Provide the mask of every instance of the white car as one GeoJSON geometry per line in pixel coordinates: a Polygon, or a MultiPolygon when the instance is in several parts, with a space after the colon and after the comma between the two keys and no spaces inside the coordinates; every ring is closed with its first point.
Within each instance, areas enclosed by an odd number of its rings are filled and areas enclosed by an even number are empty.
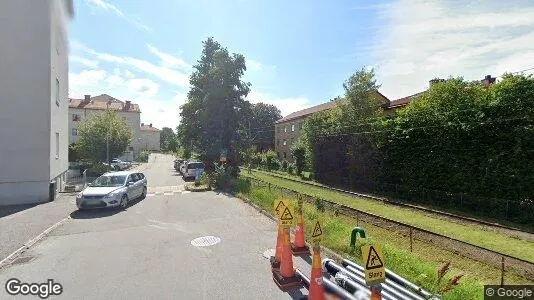
{"type": "Polygon", "coordinates": [[[117,207],[126,208],[129,201],[138,198],[145,199],[147,191],[147,180],[143,173],[132,171],[122,171],[120,172],[112,172],[104,174],[93,181],[90,185],[77,195],[76,200],[76,204],[79,210],[95,208],[117,207]]]}
{"type": "Polygon", "coordinates": [[[183,176],[184,180],[190,178],[195,178],[197,170],[202,174],[204,170],[204,163],[200,162],[198,162],[192,161],[194,162],[188,162],[185,167],[185,171],[183,172],[183,176]]]}
{"type": "Polygon", "coordinates": [[[113,159],[111,162],[111,166],[116,170],[124,170],[130,167],[131,165],[131,163],[122,161],[119,159],[113,159]]]}

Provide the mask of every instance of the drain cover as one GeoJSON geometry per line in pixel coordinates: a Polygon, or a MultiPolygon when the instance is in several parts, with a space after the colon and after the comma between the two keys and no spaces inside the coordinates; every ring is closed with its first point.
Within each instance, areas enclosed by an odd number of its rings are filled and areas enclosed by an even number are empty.
{"type": "Polygon", "coordinates": [[[212,246],[220,242],[221,240],[220,238],[213,236],[203,236],[205,237],[200,237],[192,240],[191,243],[191,245],[195,246],[200,247],[212,246]]]}

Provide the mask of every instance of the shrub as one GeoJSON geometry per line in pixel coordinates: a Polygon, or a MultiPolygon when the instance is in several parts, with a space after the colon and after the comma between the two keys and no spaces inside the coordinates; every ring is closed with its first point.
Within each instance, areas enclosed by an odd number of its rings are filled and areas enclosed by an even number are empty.
{"type": "Polygon", "coordinates": [[[281,164],[281,170],[283,171],[287,171],[288,167],[288,162],[285,160],[283,160],[281,164]]]}
{"type": "Polygon", "coordinates": [[[96,163],[98,164],[94,164],[87,169],[86,175],[89,177],[98,177],[103,174],[110,171],[113,171],[113,168],[110,166],[106,165],[102,163],[96,163]]]}
{"type": "Polygon", "coordinates": [[[149,152],[147,150],[143,150],[135,157],[135,161],[138,162],[148,162],[149,152]]]}
{"type": "Polygon", "coordinates": [[[305,148],[301,145],[297,143],[291,148],[291,154],[295,162],[296,172],[297,175],[300,175],[304,169],[305,165],[305,148]]]}
{"type": "Polygon", "coordinates": [[[292,175],[294,174],[295,170],[295,165],[293,164],[288,164],[287,168],[287,172],[292,175]]]}
{"type": "Polygon", "coordinates": [[[226,166],[226,164],[222,164],[214,163],[214,169],[213,173],[209,174],[208,177],[212,177],[211,178],[207,180],[211,183],[209,184],[212,185],[216,188],[220,188],[222,189],[227,188],[231,186],[233,177],[232,174],[232,167],[230,166],[226,166]]]}

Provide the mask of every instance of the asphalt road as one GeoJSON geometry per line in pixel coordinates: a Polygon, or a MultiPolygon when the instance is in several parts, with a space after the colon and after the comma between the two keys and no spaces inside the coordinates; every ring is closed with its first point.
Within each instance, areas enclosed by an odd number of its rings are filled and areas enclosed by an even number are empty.
{"type": "Polygon", "coordinates": [[[49,278],[62,285],[63,294],[48,299],[279,299],[301,298],[303,291],[281,292],[273,282],[268,260],[263,256],[263,252],[274,247],[276,234],[274,223],[238,199],[213,192],[191,193],[183,191],[183,181],[172,168],[172,157],[158,154],[151,156],[149,163],[138,168],[145,173],[149,183],[147,199],[132,203],[125,211],[117,210],[91,211],[81,213],[73,212],[68,220],[27,251],[13,264],[0,270],[0,299],[27,298],[23,296],[13,297],[7,294],[3,284],[10,278],[17,278],[24,282],[46,282],[49,278]],[[205,236],[213,236],[221,240],[217,244],[204,247],[192,246],[191,240],[205,236]]]}

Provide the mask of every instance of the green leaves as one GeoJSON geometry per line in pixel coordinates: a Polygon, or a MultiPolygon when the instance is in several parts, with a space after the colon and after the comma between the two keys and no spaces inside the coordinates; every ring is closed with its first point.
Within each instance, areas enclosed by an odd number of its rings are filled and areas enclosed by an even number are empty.
{"type": "Polygon", "coordinates": [[[130,144],[132,140],[132,134],[130,126],[114,111],[109,110],[101,114],[90,117],[81,123],[78,129],[79,135],[79,139],[76,145],[76,149],[80,152],[81,156],[95,162],[106,161],[106,141],[109,141],[109,153],[110,159],[122,155],[130,144]]]}

